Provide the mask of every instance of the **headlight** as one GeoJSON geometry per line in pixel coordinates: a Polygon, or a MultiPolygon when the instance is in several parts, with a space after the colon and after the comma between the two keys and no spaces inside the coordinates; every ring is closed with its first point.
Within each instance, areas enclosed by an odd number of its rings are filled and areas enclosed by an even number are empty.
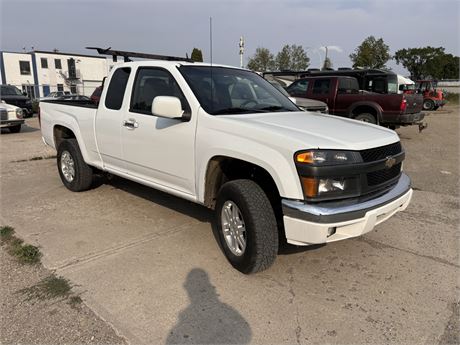
{"type": "Polygon", "coordinates": [[[347,164],[357,163],[362,162],[361,156],[358,152],[350,151],[321,150],[310,150],[308,151],[298,152],[295,156],[296,163],[324,166],[328,165],[347,164]]]}
{"type": "Polygon", "coordinates": [[[16,111],[16,116],[18,119],[22,119],[23,115],[23,110],[21,108],[17,108],[16,111]]]}
{"type": "Polygon", "coordinates": [[[359,175],[350,176],[350,171],[343,176],[336,176],[337,172],[334,166],[352,165],[356,163],[362,163],[360,152],[350,151],[322,150],[309,150],[296,153],[295,158],[296,167],[299,173],[304,194],[306,198],[316,201],[354,197],[360,195],[360,182],[359,175]]]}

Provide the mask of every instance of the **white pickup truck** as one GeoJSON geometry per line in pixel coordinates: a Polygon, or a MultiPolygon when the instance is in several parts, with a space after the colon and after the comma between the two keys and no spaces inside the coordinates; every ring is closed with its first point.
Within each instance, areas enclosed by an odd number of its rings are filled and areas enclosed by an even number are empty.
{"type": "Polygon", "coordinates": [[[117,175],[203,205],[215,210],[217,239],[228,261],[242,273],[254,273],[268,268],[276,258],[280,240],[296,245],[320,244],[355,237],[371,231],[374,227],[408,206],[412,195],[409,177],[401,171],[405,155],[396,132],[382,127],[335,116],[300,111],[292,102],[256,73],[238,68],[179,61],[151,61],[125,62],[115,66],[106,80],[98,106],[79,101],[44,101],[39,104],[43,141],[57,150],[57,166],[63,184],[73,192],[91,189],[94,174],[104,172],[117,175]]]}

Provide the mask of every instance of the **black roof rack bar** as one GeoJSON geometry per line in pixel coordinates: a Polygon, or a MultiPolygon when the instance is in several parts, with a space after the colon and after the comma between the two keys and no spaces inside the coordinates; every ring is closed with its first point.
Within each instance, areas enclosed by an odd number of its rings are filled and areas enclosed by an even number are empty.
{"type": "Polygon", "coordinates": [[[111,47],[106,49],[97,47],[86,47],[86,49],[96,50],[99,54],[104,55],[112,55],[114,62],[117,56],[123,57],[125,62],[129,62],[132,61],[131,58],[138,58],[158,60],[175,61],[195,62],[189,58],[170,56],[142,53],[125,51],[117,50],[112,50],[111,47]]]}

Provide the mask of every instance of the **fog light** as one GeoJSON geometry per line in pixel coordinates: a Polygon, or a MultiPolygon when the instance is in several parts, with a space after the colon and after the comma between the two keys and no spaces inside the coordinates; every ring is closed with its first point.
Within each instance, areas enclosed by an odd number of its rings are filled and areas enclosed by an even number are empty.
{"type": "Polygon", "coordinates": [[[330,227],[328,228],[327,237],[329,237],[336,233],[336,227],[330,227]]]}

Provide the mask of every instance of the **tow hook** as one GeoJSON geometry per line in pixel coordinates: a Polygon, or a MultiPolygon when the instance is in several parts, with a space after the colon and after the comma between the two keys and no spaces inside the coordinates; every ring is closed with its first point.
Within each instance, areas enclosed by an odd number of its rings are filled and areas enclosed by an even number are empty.
{"type": "Polygon", "coordinates": [[[428,123],[424,122],[426,123],[419,123],[418,125],[419,129],[419,133],[420,133],[425,129],[428,127],[428,123]]]}

